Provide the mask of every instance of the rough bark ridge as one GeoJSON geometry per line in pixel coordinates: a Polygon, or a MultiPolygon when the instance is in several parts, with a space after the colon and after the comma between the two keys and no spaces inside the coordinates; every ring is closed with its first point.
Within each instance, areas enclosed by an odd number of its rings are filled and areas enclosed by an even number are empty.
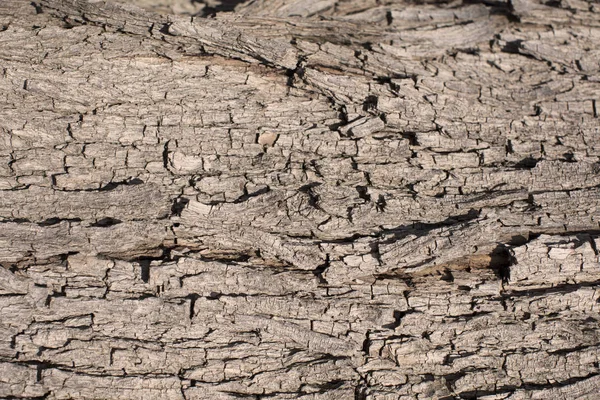
{"type": "Polygon", "coordinates": [[[72,0],[0,1],[0,398],[97,399],[597,399],[600,383],[600,266],[598,256],[600,244],[600,8],[598,3],[577,0],[428,2],[340,0],[307,1],[253,1],[211,18],[156,14],[125,4],[72,0]]]}

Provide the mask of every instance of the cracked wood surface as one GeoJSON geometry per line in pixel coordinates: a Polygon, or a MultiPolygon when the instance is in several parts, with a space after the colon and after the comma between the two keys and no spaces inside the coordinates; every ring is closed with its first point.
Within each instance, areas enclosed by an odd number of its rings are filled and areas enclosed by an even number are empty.
{"type": "Polygon", "coordinates": [[[0,398],[15,399],[489,399],[597,399],[600,391],[600,225],[600,7],[596,1],[542,0],[428,2],[359,0],[214,2],[154,1],[17,0],[0,2],[0,398]]]}

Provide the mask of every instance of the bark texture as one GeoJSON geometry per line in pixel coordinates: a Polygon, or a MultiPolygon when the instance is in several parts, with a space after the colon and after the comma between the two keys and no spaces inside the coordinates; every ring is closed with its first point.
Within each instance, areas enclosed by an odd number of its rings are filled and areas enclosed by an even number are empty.
{"type": "Polygon", "coordinates": [[[598,399],[600,387],[600,222],[600,5],[592,0],[423,2],[362,0],[256,1],[239,4],[233,13],[221,13],[236,4],[137,1],[137,5],[75,0],[0,1],[0,397],[10,399],[494,399],[598,399]],[[188,15],[159,15],[165,4],[185,4],[188,15]]]}

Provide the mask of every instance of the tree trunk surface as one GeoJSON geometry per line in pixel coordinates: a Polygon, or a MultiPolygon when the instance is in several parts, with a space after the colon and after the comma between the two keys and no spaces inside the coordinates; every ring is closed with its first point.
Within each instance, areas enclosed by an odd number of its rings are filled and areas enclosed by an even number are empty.
{"type": "Polygon", "coordinates": [[[600,2],[580,0],[470,0],[413,2],[409,0],[291,0],[197,3],[180,0],[121,2],[70,0],[0,1],[0,397],[6,399],[369,399],[599,399],[600,390],[600,2]]]}

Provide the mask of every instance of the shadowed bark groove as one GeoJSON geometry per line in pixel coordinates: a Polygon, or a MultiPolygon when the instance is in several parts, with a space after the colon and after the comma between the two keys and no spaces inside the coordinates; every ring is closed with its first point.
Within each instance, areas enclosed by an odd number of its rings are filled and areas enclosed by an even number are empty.
{"type": "Polygon", "coordinates": [[[512,399],[596,399],[600,388],[600,261],[600,8],[596,2],[579,0],[443,1],[300,0],[116,2],[74,0],[0,1],[0,397],[24,399],[512,399]]]}

